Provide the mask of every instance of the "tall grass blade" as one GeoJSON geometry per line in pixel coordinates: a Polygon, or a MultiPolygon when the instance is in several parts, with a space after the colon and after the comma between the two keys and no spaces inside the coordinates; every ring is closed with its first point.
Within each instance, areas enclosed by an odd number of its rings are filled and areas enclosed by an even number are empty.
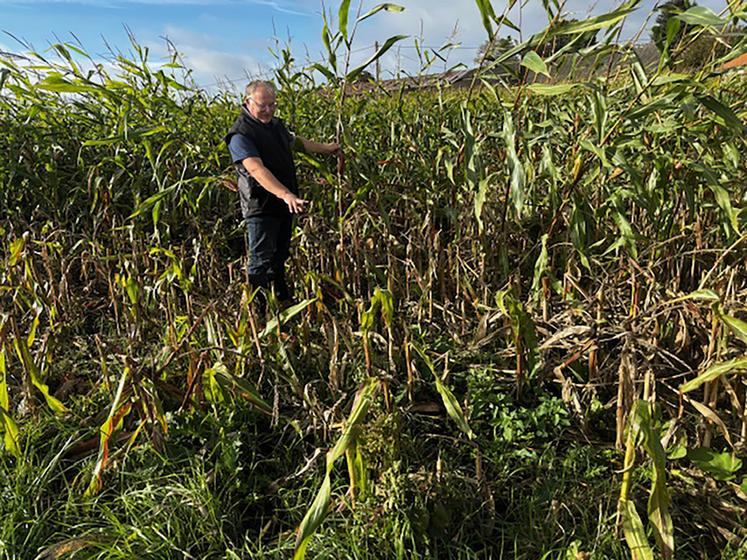
{"type": "Polygon", "coordinates": [[[123,402],[124,393],[129,377],[130,372],[129,367],[125,366],[122,373],[115,396],[112,402],[109,414],[106,420],[100,428],[100,440],[98,457],[93,471],[92,478],[84,494],[88,497],[95,495],[100,491],[103,485],[102,478],[103,472],[108,462],[109,454],[109,446],[110,440],[113,435],[121,426],[122,421],[130,411],[132,406],[130,402],[123,402]]]}

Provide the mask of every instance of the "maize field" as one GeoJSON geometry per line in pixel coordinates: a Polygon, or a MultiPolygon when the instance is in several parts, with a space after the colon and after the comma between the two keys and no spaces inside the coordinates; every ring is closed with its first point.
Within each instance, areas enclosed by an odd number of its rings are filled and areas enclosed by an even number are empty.
{"type": "MultiPolygon", "coordinates": [[[[682,45],[747,17],[747,4],[733,1],[726,15],[699,9],[681,15],[689,31],[678,43],[667,44],[657,65],[644,65],[631,44],[617,41],[626,17],[640,2],[631,0],[604,16],[550,25],[495,61],[484,58],[468,84],[457,88],[436,79],[420,90],[404,80],[360,82],[364,67],[350,64],[356,29],[376,13],[358,14],[343,0],[323,26],[327,59],[302,66],[286,48],[278,50],[278,112],[291,129],[308,138],[341,142],[346,160],[296,154],[301,191],[312,207],[296,221],[289,269],[298,303],[260,318],[247,281],[245,235],[224,137],[239,109],[236,95],[206,92],[193,85],[179,58],[156,62],[138,42],[103,65],[76,43],[56,43],[47,51],[0,59],[0,559],[103,558],[548,558],[745,558],[747,554],[747,237],[747,85],[743,73],[719,68],[747,49],[743,38],[723,56],[714,50],[699,68],[679,68],[669,60],[682,45]],[[521,58],[519,83],[505,84],[496,69],[513,55],[521,58]],[[569,47],[542,57],[542,46],[560,36],[572,39],[569,47]],[[574,51],[573,38],[598,31],[597,44],[574,51]]],[[[507,19],[477,0],[489,39],[507,19]]],[[[423,74],[441,52],[422,51],[423,74]]],[[[406,38],[384,39],[377,58],[406,38]]]]}

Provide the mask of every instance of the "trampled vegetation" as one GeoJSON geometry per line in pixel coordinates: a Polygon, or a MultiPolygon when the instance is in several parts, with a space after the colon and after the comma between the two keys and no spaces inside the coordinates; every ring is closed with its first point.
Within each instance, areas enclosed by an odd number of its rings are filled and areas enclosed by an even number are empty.
{"type": "MultiPolygon", "coordinates": [[[[557,22],[549,5],[549,29],[482,65],[469,88],[408,91],[404,82],[350,87],[366,69],[348,64],[356,28],[370,14],[353,14],[343,0],[334,26],[324,23],[328,60],[300,69],[285,50],[277,74],[281,115],[296,131],[312,138],[342,140],[346,163],[299,155],[302,188],[314,205],[297,223],[291,269],[300,303],[265,320],[255,315],[246,281],[243,232],[223,135],[236,115],[236,99],[206,94],[180,78],[178,58],[161,67],[138,45],[105,68],[76,45],[61,44],[27,59],[0,59],[0,354],[0,558],[474,558],[745,558],[747,434],[747,169],[744,162],[747,88],[742,74],[717,70],[746,49],[740,41],[723,55],[714,50],[699,69],[672,69],[670,53],[745,16],[743,3],[723,18],[696,6],[674,19],[658,67],[643,67],[631,46],[615,42],[633,0],[610,14],[580,22],[557,22]],[[586,81],[553,80],[554,68],[583,63],[601,68],[586,81]],[[521,56],[520,84],[504,88],[497,67],[521,56]],[[573,39],[597,30],[598,42],[576,50],[573,39]],[[557,37],[572,38],[552,54],[541,46],[557,37]],[[312,83],[311,72],[326,76],[322,87],[312,83]]],[[[489,37],[510,22],[478,0],[489,37]]],[[[424,65],[446,51],[423,53],[424,65]]],[[[392,36],[379,53],[402,39],[392,36]]]]}

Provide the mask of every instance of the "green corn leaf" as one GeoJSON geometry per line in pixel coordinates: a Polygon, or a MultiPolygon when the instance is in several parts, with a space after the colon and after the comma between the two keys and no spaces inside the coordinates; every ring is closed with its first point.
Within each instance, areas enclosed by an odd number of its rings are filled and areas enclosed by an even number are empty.
{"type": "Polygon", "coordinates": [[[68,408],[59,400],[50,394],[48,386],[42,380],[41,373],[32,356],[27,346],[17,338],[13,338],[13,344],[17,354],[22,363],[27,374],[32,384],[42,393],[49,408],[60,415],[69,412],[68,408]]]}
{"type": "Polygon", "coordinates": [[[322,11],[323,24],[322,33],[322,40],[326,50],[327,50],[329,63],[336,74],[337,71],[337,67],[336,48],[332,45],[333,41],[327,21],[325,11],[322,11]]]}
{"type": "Polygon", "coordinates": [[[213,368],[213,373],[215,380],[223,391],[229,392],[237,394],[249,402],[260,412],[268,416],[272,417],[273,413],[272,406],[265,401],[253,385],[248,380],[229,374],[227,368],[222,364],[216,364],[213,368]]]}
{"type": "Polygon", "coordinates": [[[458,401],[452,392],[443,382],[436,372],[434,365],[423,349],[413,343],[412,346],[421,357],[433,375],[435,380],[437,390],[449,415],[463,433],[467,435],[470,440],[476,437],[468,422],[465,414],[458,401]]]}
{"type": "Polygon", "coordinates": [[[720,306],[716,306],[716,312],[720,320],[724,322],[736,337],[745,343],[747,343],[747,322],[724,313],[720,306]]]}
{"type": "Polygon", "coordinates": [[[380,384],[376,378],[370,378],[361,385],[356,394],[351,411],[345,424],[342,434],[335,445],[326,455],[326,467],[324,479],[310,507],[298,528],[294,555],[293,560],[303,560],[309,543],[313,535],[319,527],[327,514],[331,497],[331,474],[335,462],[341,457],[354,445],[357,431],[366,414],[374,395],[380,384]]]}
{"type": "Polygon", "coordinates": [[[700,290],[697,290],[688,294],[676,298],[668,301],[667,304],[672,304],[687,300],[705,301],[716,302],[720,301],[720,297],[715,291],[708,289],[704,289],[700,290]]]}
{"type": "Polygon", "coordinates": [[[19,441],[19,430],[17,425],[6,409],[0,406],[0,425],[3,429],[3,441],[6,450],[17,458],[21,458],[21,451],[19,441]]]}
{"type": "Polygon", "coordinates": [[[687,393],[701,386],[703,383],[714,380],[722,375],[740,371],[747,371],[747,356],[720,363],[710,367],[704,372],[694,379],[687,382],[680,386],[679,393],[687,393]]]}
{"type": "Polygon", "coordinates": [[[0,407],[8,411],[10,410],[10,404],[7,383],[6,351],[4,345],[0,345],[0,407]]]}
{"type": "Polygon", "coordinates": [[[125,287],[129,300],[132,305],[136,305],[139,300],[140,288],[137,282],[133,276],[129,275],[128,276],[125,282],[125,287]]]}
{"type": "Polygon", "coordinates": [[[435,376],[435,382],[437,390],[449,415],[463,433],[471,440],[476,437],[467,420],[464,412],[457,399],[451,391],[441,380],[438,376],[435,376]]]}
{"type": "Polygon", "coordinates": [[[170,194],[174,193],[183,183],[181,182],[177,182],[167,187],[152,195],[143,201],[133,213],[128,216],[130,220],[151,209],[152,212],[152,207],[161,201],[170,194]]]}
{"type": "Polygon", "coordinates": [[[284,310],[277,316],[268,321],[265,327],[258,337],[262,338],[266,338],[269,334],[277,332],[278,326],[281,326],[285,324],[308,307],[317,301],[317,298],[310,298],[302,301],[284,310]]]}
{"type": "Polygon", "coordinates": [[[7,451],[20,459],[21,453],[19,442],[19,431],[17,425],[9,413],[10,409],[10,404],[7,383],[7,373],[5,347],[0,344],[0,425],[4,434],[4,444],[7,451]]]}
{"type": "Polygon", "coordinates": [[[581,21],[565,23],[551,30],[549,36],[557,35],[578,34],[598,30],[609,27],[619,22],[633,12],[641,0],[630,0],[619,7],[617,10],[581,21]]]}
{"type": "Polygon", "coordinates": [[[374,298],[378,301],[381,311],[381,315],[386,325],[391,326],[393,321],[394,313],[394,299],[392,294],[389,290],[380,288],[377,286],[374,290],[374,298]]]}
{"type": "Polygon", "coordinates": [[[26,344],[27,348],[31,349],[36,339],[36,334],[40,321],[41,311],[41,307],[37,307],[37,310],[33,320],[32,319],[32,324],[26,339],[26,344]]]}
{"type": "Polygon", "coordinates": [[[363,71],[365,68],[385,54],[394,44],[403,39],[408,37],[405,35],[398,35],[388,38],[375,54],[361,65],[349,72],[346,76],[346,81],[350,82],[354,82],[363,71]]]}
{"type": "Polygon", "coordinates": [[[10,247],[10,255],[8,263],[11,267],[16,265],[21,259],[25,246],[25,241],[23,237],[19,237],[12,241],[10,247]]]}
{"type": "Polygon", "coordinates": [[[737,234],[741,233],[740,230],[738,216],[732,205],[730,196],[727,190],[714,181],[708,181],[708,187],[713,192],[715,200],[723,212],[727,220],[729,225],[737,234]]]}
{"type": "Polygon", "coordinates": [[[633,413],[634,430],[641,436],[643,446],[653,463],[651,471],[651,485],[648,503],[648,512],[649,522],[653,527],[656,540],[660,550],[662,558],[667,559],[672,558],[674,553],[674,533],[672,520],[669,509],[670,500],[666,482],[666,454],[661,442],[661,431],[654,419],[654,404],[641,400],[636,403],[633,413]]]}
{"type": "Polygon", "coordinates": [[[682,13],[673,17],[689,25],[695,25],[705,27],[723,27],[728,22],[721,18],[708,8],[703,6],[694,6],[682,13]]]}
{"type": "Polygon", "coordinates": [[[537,299],[540,296],[542,276],[546,273],[549,260],[547,244],[548,240],[548,234],[544,233],[541,239],[541,249],[540,254],[535,264],[532,286],[532,291],[537,299]]]}
{"type": "Polygon", "coordinates": [[[488,189],[492,175],[479,181],[477,192],[475,194],[474,207],[474,211],[478,226],[478,231],[482,234],[484,227],[482,216],[483,209],[486,199],[488,189]]]}
{"type": "Polygon", "coordinates": [[[530,91],[536,94],[546,96],[557,96],[566,94],[575,88],[579,84],[557,84],[553,85],[545,84],[532,84],[526,87],[530,91]]]}
{"type": "Polygon", "coordinates": [[[383,3],[376,6],[372,9],[358,18],[356,21],[359,23],[371,17],[382,10],[387,11],[393,13],[397,13],[402,12],[406,9],[403,6],[391,3],[383,3]]]}
{"type": "Polygon", "coordinates": [[[488,34],[490,40],[494,38],[494,33],[492,23],[496,16],[490,0],[476,0],[476,3],[479,10],[483,25],[488,34]]]}
{"type": "Polygon", "coordinates": [[[710,448],[702,447],[688,450],[687,457],[702,470],[712,476],[714,479],[723,481],[734,480],[735,474],[742,468],[742,461],[731,452],[718,452],[710,448]]]}
{"type": "Polygon", "coordinates": [[[699,95],[695,97],[706,108],[721,118],[726,126],[741,134],[744,130],[744,125],[741,120],[731,108],[709,95],[699,95]]]}
{"type": "Polygon", "coordinates": [[[101,93],[101,88],[96,86],[82,83],[78,81],[72,82],[65,79],[60,75],[55,73],[51,73],[46,78],[35,85],[35,89],[59,93],[81,94],[84,93],[101,93]]]}
{"type": "Polygon", "coordinates": [[[510,322],[514,339],[520,343],[525,352],[526,363],[528,368],[527,376],[531,378],[539,370],[541,363],[534,321],[524,308],[522,304],[515,296],[512,290],[509,289],[498,292],[495,297],[496,303],[499,308],[508,318],[510,322]]]}
{"type": "Polygon", "coordinates": [[[625,500],[622,504],[623,530],[624,536],[631,553],[632,560],[654,560],[653,552],[647,540],[642,522],[636,510],[635,505],[632,500],[625,500]]]}
{"type": "Polygon", "coordinates": [[[523,58],[520,64],[536,74],[543,74],[549,78],[550,76],[548,69],[544,61],[536,52],[532,50],[527,53],[523,58]]]}
{"type": "Polygon", "coordinates": [[[350,4],[350,0],[342,0],[340,4],[338,15],[338,24],[340,32],[347,43],[348,41],[348,34],[347,30],[349,10],[350,4]]]}

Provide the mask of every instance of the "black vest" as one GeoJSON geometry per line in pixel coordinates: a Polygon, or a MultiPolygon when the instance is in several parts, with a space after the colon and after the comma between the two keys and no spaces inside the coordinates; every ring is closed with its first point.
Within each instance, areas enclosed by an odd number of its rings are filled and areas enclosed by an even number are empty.
{"type": "MultiPolygon", "coordinates": [[[[241,134],[253,142],[257,149],[263,164],[286,188],[298,196],[299,192],[291,146],[292,136],[280,119],[272,118],[271,122],[266,124],[251,117],[244,107],[225,138],[227,146],[233,134],[241,134]]],[[[282,200],[264,189],[247,171],[239,161],[235,166],[238,176],[238,185],[242,214],[245,219],[254,216],[282,216],[290,214],[287,204],[282,200]]]]}

